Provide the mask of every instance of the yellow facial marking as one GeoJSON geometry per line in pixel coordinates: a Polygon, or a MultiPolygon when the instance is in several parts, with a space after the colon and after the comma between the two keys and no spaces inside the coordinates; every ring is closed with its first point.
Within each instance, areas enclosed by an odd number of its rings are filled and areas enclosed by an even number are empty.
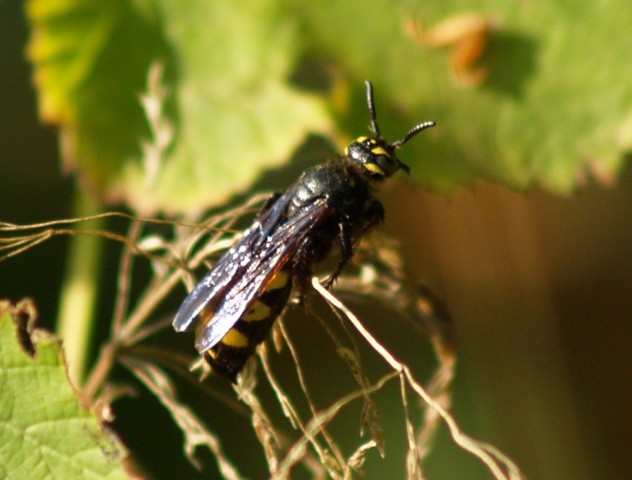
{"type": "Polygon", "coordinates": [[[378,155],[382,155],[389,156],[388,152],[382,147],[380,146],[379,146],[372,148],[371,151],[374,154],[378,155]]]}
{"type": "Polygon", "coordinates": [[[269,306],[265,304],[260,301],[255,301],[250,309],[242,318],[243,320],[247,322],[264,320],[270,317],[271,310],[269,306]]]}
{"type": "Polygon", "coordinates": [[[207,350],[205,353],[210,357],[213,359],[215,359],[217,356],[217,352],[215,350],[211,349],[212,350],[207,350]]]}
{"type": "Polygon", "coordinates": [[[238,329],[233,328],[222,338],[221,342],[226,345],[232,347],[239,348],[243,348],[248,346],[249,342],[248,338],[244,334],[237,330],[238,329]]]}
{"type": "Polygon", "coordinates": [[[289,272],[281,270],[283,271],[279,271],[268,286],[267,289],[269,291],[279,289],[284,287],[287,285],[289,278],[289,272]]]}
{"type": "Polygon", "coordinates": [[[381,176],[384,176],[385,174],[384,170],[378,165],[374,163],[367,163],[363,165],[364,168],[370,172],[381,176]]]}

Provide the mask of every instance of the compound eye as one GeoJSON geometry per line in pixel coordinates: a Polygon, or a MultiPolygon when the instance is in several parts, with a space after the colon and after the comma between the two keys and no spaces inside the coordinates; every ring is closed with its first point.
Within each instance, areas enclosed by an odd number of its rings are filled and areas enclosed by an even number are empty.
{"type": "Polygon", "coordinates": [[[392,156],[386,155],[378,155],[376,159],[376,163],[382,168],[387,176],[394,174],[398,169],[398,163],[392,156]]]}
{"type": "Polygon", "coordinates": [[[371,154],[367,159],[363,166],[364,166],[365,170],[378,177],[387,177],[393,174],[397,168],[393,166],[392,160],[386,155],[381,155],[371,154]]]}
{"type": "Polygon", "coordinates": [[[391,155],[387,153],[382,154],[378,154],[372,153],[370,161],[366,166],[367,170],[382,177],[389,177],[393,175],[399,168],[399,162],[391,155]]]}

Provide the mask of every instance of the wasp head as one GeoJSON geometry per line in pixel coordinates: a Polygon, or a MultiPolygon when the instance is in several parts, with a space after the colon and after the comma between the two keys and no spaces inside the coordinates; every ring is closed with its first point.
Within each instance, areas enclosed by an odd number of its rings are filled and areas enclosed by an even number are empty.
{"type": "Polygon", "coordinates": [[[381,138],[363,136],[356,139],[346,149],[345,154],[355,163],[360,166],[362,170],[369,178],[377,180],[389,177],[401,168],[408,173],[410,168],[400,161],[396,156],[393,147],[381,138]]]}
{"type": "Polygon", "coordinates": [[[367,101],[371,119],[370,129],[373,136],[363,136],[356,139],[346,148],[345,155],[362,168],[364,174],[371,179],[378,181],[391,176],[400,169],[409,173],[409,167],[397,158],[395,151],[420,132],[435,125],[435,122],[424,122],[411,128],[402,139],[390,143],[381,136],[377,122],[373,96],[373,87],[371,81],[366,81],[367,95],[367,101]]]}

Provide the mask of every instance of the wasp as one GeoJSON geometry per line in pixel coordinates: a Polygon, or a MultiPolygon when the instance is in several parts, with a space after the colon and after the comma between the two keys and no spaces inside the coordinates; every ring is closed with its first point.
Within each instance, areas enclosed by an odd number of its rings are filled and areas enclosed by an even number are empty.
{"type": "Polygon", "coordinates": [[[357,138],[346,147],[344,154],[304,171],[297,181],[281,194],[273,194],[237,243],[225,253],[185,299],[173,320],[173,328],[178,332],[195,331],[195,346],[216,373],[234,383],[247,360],[266,337],[274,322],[286,306],[293,290],[298,290],[303,299],[314,266],[326,258],[336,244],[340,252],[333,271],[325,282],[330,287],[351,258],[357,242],[384,218],[384,207],[373,195],[373,187],[401,169],[408,173],[410,168],[396,157],[396,151],[420,132],[436,124],[424,121],[410,129],[402,139],[390,143],[381,136],[377,121],[372,83],[366,80],[366,91],[370,122],[370,135],[357,138]]]}

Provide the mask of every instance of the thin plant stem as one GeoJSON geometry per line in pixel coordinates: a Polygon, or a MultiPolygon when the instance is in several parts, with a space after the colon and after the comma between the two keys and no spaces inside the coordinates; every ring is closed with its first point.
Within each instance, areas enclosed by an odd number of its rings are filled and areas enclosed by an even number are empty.
{"type": "MultiPolygon", "coordinates": [[[[90,346],[96,320],[95,315],[103,246],[103,239],[97,236],[80,234],[71,237],[68,250],[68,255],[65,276],[61,291],[57,325],[57,333],[63,340],[69,376],[72,382],[79,387],[82,383],[86,372],[90,346]]],[[[96,207],[92,201],[82,192],[78,190],[75,200],[75,213],[79,216],[87,216],[95,213],[96,207]]],[[[96,229],[101,230],[105,223],[103,219],[97,219],[96,229]]],[[[83,223],[79,223],[77,227],[79,232],[85,228],[83,223]]],[[[93,223],[90,228],[96,228],[93,223]]]]}

